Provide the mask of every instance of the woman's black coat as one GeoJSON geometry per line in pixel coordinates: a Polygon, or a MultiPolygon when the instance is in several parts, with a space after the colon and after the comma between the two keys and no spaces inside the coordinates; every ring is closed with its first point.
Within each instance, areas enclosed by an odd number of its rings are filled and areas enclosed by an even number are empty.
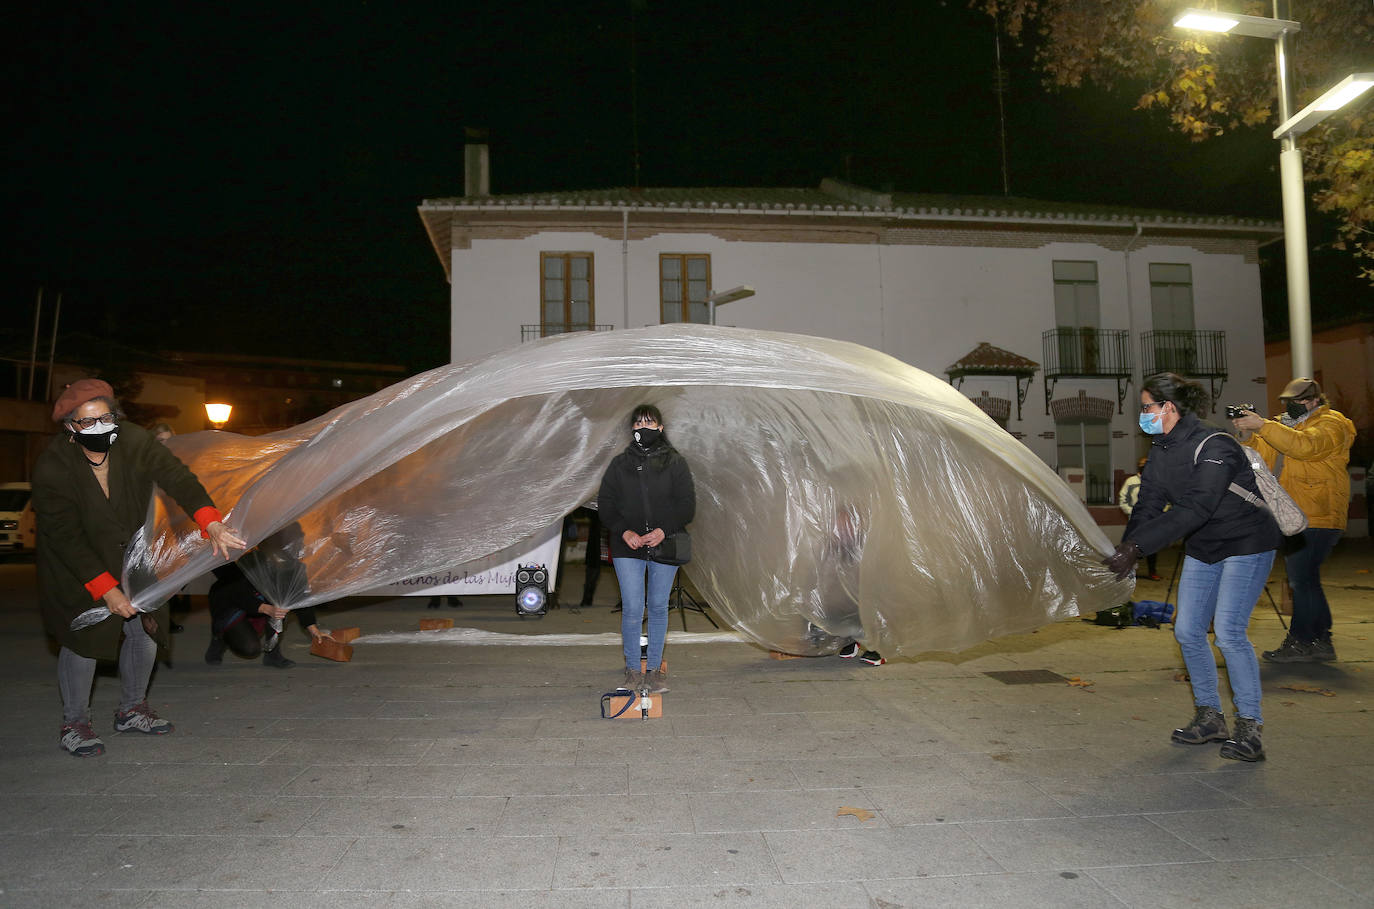
{"type": "Polygon", "coordinates": [[[1228,490],[1233,482],[1250,492],[1259,495],[1251,467],[1238,441],[1226,434],[1215,436],[1197,449],[1207,436],[1219,430],[1188,414],[1177,422],[1170,433],[1156,437],[1141,479],[1138,499],[1122,538],[1137,544],[1143,554],[1155,553],[1179,539],[1185,539],[1185,554],[1208,564],[1233,556],[1252,554],[1277,549],[1283,538],[1272,515],[1228,490]]]}
{"type": "Polygon", "coordinates": [[[664,441],[645,452],[633,443],[613,459],[603,477],[598,497],[598,508],[601,524],[609,529],[611,557],[646,559],[647,549],[631,550],[622,537],[626,529],[642,534],[659,527],[668,536],[685,529],[695,515],[695,493],[693,479],[685,458],[664,441]],[[647,494],[648,512],[644,509],[647,494]]]}

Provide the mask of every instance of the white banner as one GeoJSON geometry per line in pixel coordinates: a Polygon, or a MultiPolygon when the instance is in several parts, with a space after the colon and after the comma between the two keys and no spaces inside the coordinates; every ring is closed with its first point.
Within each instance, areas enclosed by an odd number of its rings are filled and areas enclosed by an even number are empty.
{"type": "Polygon", "coordinates": [[[376,596],[409,596],[514,594],[516,590],[515,575],[518,565],[543,564],[549,572],[549,591],[556,590],[559,548],[562,543],[562,520],[537,537],[528,550],[511,557],[509,549],[481,561],[444,568],[367,591],[361,595],[376,596]]]}

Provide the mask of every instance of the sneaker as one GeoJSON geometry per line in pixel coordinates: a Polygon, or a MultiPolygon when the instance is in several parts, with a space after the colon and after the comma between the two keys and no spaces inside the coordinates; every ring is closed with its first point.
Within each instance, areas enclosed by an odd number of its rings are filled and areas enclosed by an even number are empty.
{"type": "MultiPolygon", "coordinates": [[[[1313,644],[1299,641],[1290,634],[1285,637],[1280,647],[1274,650],[1262,652],[1262,656],[1267,662],[1282,663],[1312,662],[1317,661],[1313,644]]],[[[1331,655],[1334,659],[1334,650],[1331,655]]]]}
{"type": "Polygon", "coordinates": [[[123,713],[116,711],[114,715],[114,728],[116,732],[134,731],[154,735],[163,735],[173,732],[174,726],[170,722],[157,716],[148,706],[145,699],[128,711],[123,713]]]}
{"type": "Polygon", "coordinates": [[[295,665],[295,661],[288,658],[281,654],[279,642],[276,646],[268,650],[263,653],[263,665],[283,669],[288,669],[295,665]]]}
{"type": "Polygon", "coordinates": [[[628,668],[624,670],[624,675],[622,681],[617,690],[623,690],[632,691],[637,690],[642,686],[643,678],[639,671],[628,668]]]}
{"type": "Polygon", "coordinates": [[[1249,762],[1265,761],[1261,737],[1261,725],[1254,719],[1237,715],[1234,734],[1225,740],[1220,749],[1220,757],[1249,762]]]}
{"type": "Polygon", "coordinates": [[[103,754],[105,749],[102,741],[96,735],[88,722],[62,724],[61,731],[60,747],[74,756],[81,757],[97,756],[103,754]]]}
{"type": "Polygon", "coordinates": [[[1171,742],[1194,745],[1217,741],[1222,741],[1228,739],[1228,731],[1225,719],[1218,709],[1208,706],[1197,706],[1194,718],[1189,725],[1174,730],[1171,735],[1171,742]]]}
{"type": "Polygon", "coordinates": [[[666,673],[660,668],[648,671],[644,678],[644,683],[647,690],[650,694],[657,694],[667,692],[669,689],[666,680],[666,673]]]}
{"type": "Polygon", "coordinates": [[[1311,645],[1312,649],[1312,659],[1315,661],[1334,661],[1337,659],[1332,642],[1330,632],[1326,632],[1319,635],[1316,641],[1311,645]]]}
{"type": "Polygon", "coordinates": [[[220,665],[226,648],[225,642],[219,638],[212,638],[205,652],[204,659],[207,664],[214,665],[220,665]]]}
{"type": "Polygon", "coordinates": [[[856,657],[860,654],[860,648],[858,642],[851,642],[840,649],[837,655],[841,658],[848,659],[856,657]]]}
{"type": "Polygon", "coordinates": [[[859,658],[863,663],[875,666],[886,664],[886,660],[876,651],[864,651],[859,658]]]}

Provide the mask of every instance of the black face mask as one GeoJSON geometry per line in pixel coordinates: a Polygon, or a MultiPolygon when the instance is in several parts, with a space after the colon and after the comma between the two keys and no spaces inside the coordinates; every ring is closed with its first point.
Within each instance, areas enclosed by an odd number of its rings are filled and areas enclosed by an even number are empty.
{"type": "Polygon", "coordinates": [[[646,427],[633,430],[632,436],[636,445],[641,449],[648,450],[658,443],[662,438],[662,430],[649,428],[646,427]]]}
{"type": "Polygon", "coordinates": [[[1308,412],[1306,405],[1296,400],[1293,400],[1286,403],[1286,411],[1288,416],[1294,419],[1298,419],[1307,414],[1308,412]]]}
{"type": "Polygon", "coordinates": [[[77,432],[72,434],[75,441],[88,451],[94,453],[107,453],[118,436],[118,427],[116,426],[108,432],[97,434],[93,434],[77,432]]]}

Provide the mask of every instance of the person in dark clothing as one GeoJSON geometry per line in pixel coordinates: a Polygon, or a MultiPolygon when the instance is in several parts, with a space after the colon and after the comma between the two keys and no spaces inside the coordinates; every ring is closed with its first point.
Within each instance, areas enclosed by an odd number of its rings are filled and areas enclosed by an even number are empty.
{"type": "Polygon", "coordinates": [[[165,447],[139,426],[125,422],[110,384],[96,379],[82,379],[66,387],[55,403],[52,418],[64,428],[37,458],[33,474],[33,502],[38,521],[37,567],[40,603],[45,629],[59,643],[58,677],[64,712],[60,746],[74,756],[102,755],[105,746],[90,727],[89,704],[98,660],[118,660],[122,692],[114,723],[115,731],[162,735],[174,729],[147,706],[146,696],[159,644],[167,645],[168,611],[165,603],[150,612],[139,613],[120,586],[126,546],[146,520],[155,484],[193,518],[217,555],[226,558],[230,548],[242,548],[245,542],[227,526],[197,477],[165,447]],[[103,603],[111,616],[79,630],[70,627],[77,616],[103,603]]]}
{"type": "Polygon", "coordinates": [[[668,442],[661,413],[654,405],[640,404],[630,415],[631,443],[614,458],[604,474],[597,499],[601,523],[608,528],[611,553],[620,588],[622,604],[621,633],[626,670],[621,687],[633,690],[643,687],[654,693],[668,690],[660,665],[666,637],[669,597],[678,566],[655,561],[657,548],[668,536],[685,529],[695,515],[695,489],[686,459],[668,442]],[[640,675],[640,628],[648,610],[648,647],[645,676],[640,675]]]}
{"type": "Polygon", "coordinates": [[[236,564],[232,563],[212,569],[216,579],[209,590],[209,603],[213,635],[205,654],[205,661],[212,665],[219,665],[227,648],[242,658],[254,658],[261,654],[264,665],[289,669],[295,662],[281,654],[280,631],[271,627],[270,622],[282,623],[289,612],[295,612],[301,625],[315,640],[332,639],[330,632],[318,625],[314,609],[310,607],[288,610],[268,602],[236,564]]]}
{"type": "Polygon", "coordinates": [[[213,569],[216,579],[208,594],[211,618],[212,638],[205,654],[206,663],[219,665],[227,648],[243,658],[254,658],[261,652],[264,665],[289,669],[295,662],[281,654],[280,632],[288,612],[295,612],[301,625],[315,641],[332,639],[330,632],[319,627],[314,609],[308,606],[289,610],[270,601],[297,601],[308,593],[309,587],[305,567],[300,558],[303,551],[303,537],[299,524],[294,523],[270,536],[239,560],[213,569]],[[267,582],[268,595],[261,592],[241,567],[245,563],[267,582]]]}
{"type": "Polygon", "coordinates": [[[1196,710],[1192,722],[1172,732],[1172,741],[1189,745],[1222,740],[1221,757],[1249,761],[1263,760],[1261,698],[1258,659],[1245,631],[1283,537],[1269,510],[1251,504],[1230,489],[1232,483],[1258,497],[1255,475],[1237,439],[1200,421],[1209,401],[1202,386],[1169,373],[1147,379],[1140,396],[1140,428],[1156,438],[1142,475],[1138,499],[1116,552],[1104,561],[1121,580],[1131,574],[1142,553],[1154,553],[1182,537],[1185,555],[1179,585],[1175,632],[1190,678],[1196,710]],[[1236,711],[1234,730],[1229,732],[1222,713],[1217,668],[1207,637],[1209,625],[1214,625],[1216,644],[1224,656],[1236,711]]]}

